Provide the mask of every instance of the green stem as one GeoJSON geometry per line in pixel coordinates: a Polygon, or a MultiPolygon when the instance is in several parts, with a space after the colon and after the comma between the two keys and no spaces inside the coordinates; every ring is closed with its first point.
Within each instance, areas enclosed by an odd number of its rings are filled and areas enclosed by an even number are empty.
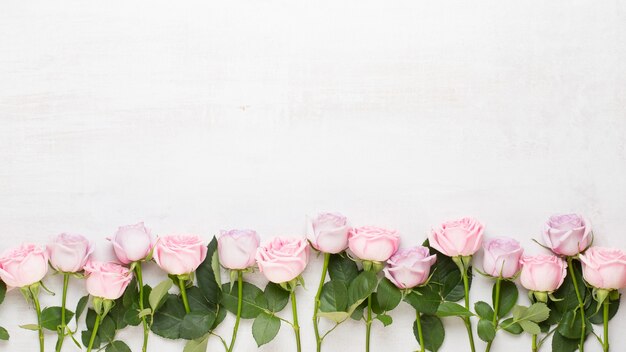
{"type": "MultiPolygon", "coordinates": [[[[142,312],[144,308],[144,288],[142,274],[142,267],[141,262],[136,262],[135,270],[137,278],[139,289],[139,308],[142,312]]],[[[145,314],[142,318],[143,330],[144,328],[143,335],[143,340],[142,351],[145,352],[147,351],[148,340],[149,334],[149,329],[147,321],[145,314]]]]}
{"type": "Polygon", "coordinates": [[[58,331],[58,342],[56,346],[56,352],[60,352],[62,348],[65,336],[67,330],[66,321],[66,305],[67,293],[69,281],[69,273],[63,273],[63,290],[62,294],[61,315],[61,328],[63,329],[58,331]]]}
{"type": "Polygon", "coordinates": [[[424,352],[425,350],[425,348],[423,334],[421,322],[420,312],[418,311],[416,311],[416,322],[419,340],[420,346],[420,352],[424,352]]]}
{"type": "MultiPolygon", "coordinates": [[[[495,291],[494,312],[494,314],[492,322],[495,329],[497,331],[498,326],[498,322],[499,316],[498,317],[500,299],[501,283],[502,280],[499,276],[496,280],[495,291]]],[[[490,340],[487,345],[485,352],[489,352],[491,348],[493,341],[494,340],[490,340]]]]}
{"type": "Polygon", "coordinates": [[[330,253],[324,253],[324,260],[323,264],[322,271],[318,288],[315,298],[314,310],[313,315],[313,323],[316,340],[317,352],[321,352],[321,347],[323,338],[320,337],[319,328],[318,324],[319,324],[318,314],[320,303],[320,299],[322,291],[323,286],[325,282],[330,257],[330,253]]]}
{"type": "Polygon", "coordinates": [[[532,352],[536,352],[538,351],[537,342],[537,335],[533,334],[532,337],[532,352]]]}
{"type": "MultiPolygon", "coordinates": [[[[467,272],[466,270],[461,270],[462,277],[464,286],[464,291],[465,295],[464,296],[465,308],[470,310],[469,291],[469,282],[467,272]]],[[[469,317],[465,317],[467,318],[463,318],[465,324],[469,339],[471,352],[475,352],[475,348],[473,334],[471,325],[471,321],[469,317]]]]}
{"type": "Polygon", "coordinates": [[[295,289],[291,291],[291,293],[292,313],[293,317],[293,327],[295,335],[297,347],[297,352],[301,352],[301,348],[300,329],[298,322],[297,309],[296,296],[295,289]]]}
{"type": "Polygon", "coordinates": [[[44,352],[44,335],[42,323],[41,309],[39,300],[38,295],[34,294],[32,296],[36,311],[38,320],[38,334],[39,340],[40,352],[44,352]]]}
{"type": "Polygon", "coordinates": [[[609,334],[608,330],[609,312],[609,299],[608,297],[604,299],[603,306],[603,327],[604,335],[603,346],[603,350],[604,352],[608,352],[609,350],[609,334]]]}
{"type": "Polygon", "coordinates": [[[366,331],[366,346],[365,351],[368,352],[370,351],[370,337],[371,333],[372,315],[372,299],[371,295],[369,295],[367,301],[367,310],[366,331]]]}
{"type": "Polygon", "coordinates": [[[185,309],[186,313],[189,313],[190,311],[187,295],[186,291],[185,282],[186,280],[179,278],[178,281],[179,286],[181,295],[185,309]]]}
{"type": "Polygon", "coordinates": [[[241,316],[243,295],[243,274],[241,270],[237,270],[238,294],[238,300],[236,320],[234,325],[232,337],[230,345],[227,350],[228,352],[232,352],[233,350],[237,334],[241,316]]]}
{"type": "Polygon", "coordinates": [[[94,328],[91,335],[88,346],[87,352],[91,352],[95,338],[97,335],[98,330],[102,317],[102,316],[98,314],[95,321],[94,328]]]}
{"type": "Polygon", "coordinates": [[[572,280],[579,305],[579,308],[581,316],[581,333],[579,345],[579,351],[584,352],[584,343],[585,339],[586,325],[584,307],[584,303],[579,289],[577,280],[572,262],[573,262],[572,257],[568,257],[567,259],[569,272],[572,278],[572,280]]]}

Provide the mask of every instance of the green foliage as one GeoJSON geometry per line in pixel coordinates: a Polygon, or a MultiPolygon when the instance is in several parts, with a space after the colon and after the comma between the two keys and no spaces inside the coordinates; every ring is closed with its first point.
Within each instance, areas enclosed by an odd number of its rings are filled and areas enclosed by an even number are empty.
{"type": "MultiPolygon", "coordinates": [[[[421,323],[422,327],[424,343],[425,348],[433,352],[437,352],[442,345],[445,338],[445,332],[444,327],[442,321],[438,317],[431,315],[422,314],[420,318],[421,323]]],[[[415,321],[413,325],[413,329],[414,335],[419,344],[419,337],[417,325],[417,321],[415,321]]]]}
{"type": "MultiPolygon", "coordinates": [[[[57,328],[62,325],[61,322],[61,317],[62,307],[48,307],[42,310],[42,319],[41,323],[43,328],[49,330],[53,331],[57,331],[57,328]]],[[[65,308],[66,323],[70,321],[75,314],[71,311],[65,308]]]]}
{"type": "Polygon", "coordinates": [[[255,319],[252,328],[252,333],[255,340],[258,346],[260,346],[269,342],[276,336],[280,328],[281,322],[278,318],[272,315],[266,313],[262,313],[255,319]]]}

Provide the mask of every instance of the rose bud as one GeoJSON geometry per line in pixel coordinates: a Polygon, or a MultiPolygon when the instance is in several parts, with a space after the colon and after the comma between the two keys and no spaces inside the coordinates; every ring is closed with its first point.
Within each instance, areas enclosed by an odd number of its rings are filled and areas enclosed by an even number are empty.
{"type": "Polygon", "coordinates": [[[169,235],[158,238],[154,251],[154,260],[161,268],[169,274],[176,275],[188,274],[195,271],[198,267],[205,259],[207,255],[207,247],[199,237],[195,235],[169,235]]]}
{"type": "Polygon", "coordinates": [[[259,247],[256,255],[256,259],[260,272],[270,281],[276,283],[283,283],[291,281],[300,275],[305,269],[309,259],[309,249],[307,240],[303,238],[292,238],[276,237],[266,244],[259,247]]]}
{"type": "Polygon", "coordinates": [[[148,256],[153,246],[153,238],[149,230],[145,227],[143,221],[134,225],[123,226],[119,227],[113,238],[108,238],[111,242],[118,260],[124,264],[128,264],[132,262],[144,260],[148,256]]]}
{"type": "Polygon", "coordinates": [[[589,222],[579,215],[575,214],[559,215],[551,216],[544,226],[543,233],[543,237],[546,244],[555,254],[567,256],[573,256],[584,250],[589,246],[591,239],[590,233],[591,229],[589,222]]]}
{"type": "Polygon", "coordinates": [[[599,247],[592,247],[579,257],[582,265],[583,277],[589,284],[597,288],[607,290],[616,290],[626,287],[626,254],[619,249],[599,247]]]}
{"type": "Polygon", "coordinates": [[[387,261],[387,265],[383,270],[386,278],[390,280],[394,285],[401,289],[407,289],[422,285],[426,282],[429,276],[431,266],[436,262],[436,255],[430,255],[428,247],[419,246],[399,250],[387,261]]]}
{"type": "Polygon", "coordinates": [[[349,248],[352,253],[361,260],[370,261],[383,262],[389,259],[397,250],[399,246],[400,238],[399,233],[394,230],[390,230],[372,226],[364,226],[350,230],[349,239],[349,248]]]}
{"type": "Polygon", "coordinates": [[[467,256],[471,256],[480,248],[482,241],[484,226],[475,219],[469,217],[465,217],[458,220],[445,222],[432,229],[429,238],[429,242],[430,246],[448,257],[467,256]]]}
{"type": "Polygon", "coordinates": [[[562,284],[567,274],[567,263],[562,259],[553,255],[537,255],[535,256],[523,256],[520,260],[522,267],[520,278],[521,284],[527,289],[533,291],[550,293],[558,289],[562,284]]]}
{"type": "Polygon", "coordinates": [[[89,294],[93,296],[110,300],[115,300],[122,296],[125,290],[132,279],[132,274],[128,268],[112,262],[105,262],[89,261],[84,268],[86,275],[86,288],[89,294]]]}
{"type": "Polygon", "coordinates": [[[29,286],[38,282],[44,278],[48,270],[48,255],[45,247],[30,243],[25,243],[17,247],[10,249],[4,252],[0,258],[0,279],[10,288],[29,286]]]}
{"type": "Polygon", "coordinates": [[[350,228],[347,223],[346,217],[338,213],[321,213],[311,220],[314,238],[311,241],[314,248],[322,252],[335,254],[344,251],[348,246],[348,239],[350,228]]]}
{"type": "Polygon", "coordinates": [[[242,270],[254,266],[256,252],[259,246],[260,240],[259,236],[254,230],[232,230],[228,231],[222,231],[218,241],[219,260],[222,266],[228,269],[235,270],[242,270]]]}
{"type": "Polygon", "coordinates": [[[94,249],[94,247],[91,242],[82,235],[62,233],[55,237],[47,247],[47,249],[51,266],[56,270],[60,272],[71,273],[75,273],[83,270],[84,267],[94,249]]]}
{"type": "Polygon", "coordinates": [[[510,238],[502,237],[485,240],[483,247],[484,252],[483,261],[483,269],[485,273],[494,277],[511,278],[519,271],[521,266],[520,261],[523,251],[518,241],[510,238]]]}

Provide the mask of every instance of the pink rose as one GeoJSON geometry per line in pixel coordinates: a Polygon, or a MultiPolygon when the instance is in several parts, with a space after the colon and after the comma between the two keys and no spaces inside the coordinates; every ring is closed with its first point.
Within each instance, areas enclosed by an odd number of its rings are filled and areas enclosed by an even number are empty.
{"type": "Polygon", "coordinates": [[[573,256],[584,250],[590,244],[591,238],[590,234],[591,228],[589,223],[582,216],[575,214],[559,215],[551,216],[544,226],[543,237],[546,244],[556,254],[568,256],[573,256]]]}
{"type": "Polygon", "coordinates": [[[387,261],[387,265],[383,270],[386,278],[399,288],[402,289],[412,288],[424,284],[429,277],[430,267],[436,262],[436,255],[430,255],[428,247],[419,246],[399,250],[387,261]]]}
{"type": "Polygon", "coordinates": [[[430,246],[449,257],[464,256],[472,256],[481,246],[484,227],[480,222],[470,217],[465,217],[458,220],[445,222],[432,229],[429,238],[430,246]]]}
{"type": "Polygon", "coordinates": [[[256,259],[260,272],[270,281],[276,283],[283,283],[288,282],[294,279],[304,271],[309,259],[309,249],[307,240],[303,238],[291,238],[275,237],[272,241],[258,248],[256,259]]]}
{"type": "Polygon", "coordinates": [[[222,266],[228,269],[235,270],[240,270],[248,268],[255,265],[255,257],[260,241],[259,235],[254,230],[232,230],[228,231],[222,231],[218,241],[219,260],[222,266]]]}
{"type": "Polygon", "coordinates": [[[195,271],[200,264],[204,261],[207,255],[207,247],[199,237],[195,235],[169,235],[158,238],[154,251],[154,260],[163,270],[172,275],[177,275],[188,274],[195,271]]]}
{"type": "Polygon", "coordinates": [[[154,241],[150,231],[145,227],[143,221],[134,225],[123,226],[119,227],[113,238],[108,238],[111,242],[118,260],[124,264],[128,264],[132,262],[143,260],[147,257],[152,249],[154,241]]]}
{"type": "Polygon", "coordinates": [[[626,254],[619,249],[599,247],[592,247],[579,257],[582,265],[583,277],[589,284],[597,288],[610,290],[619,289],[626,287],[626,254]]]}
{"type": "Polygon", "coordinates": [[[311,241],[314,247],[318,250],[322,252],[335,254],[344,251],[348,246],[348,238],[350,227],[348,226],[346,217],[338,213],[321,213],[312,219],[312,225],[314,237],[311,241]]]}
{"type": "Polygon", "coordinates": [[[17,247],[10,249],[4,252],[0,259],[0,279],[5,282],[8,287],[12,288],[29,286],[42,280],[45,276],[48,270],[48,255],[45,247],[30,243],[25,243],[17,247]]]}
{"type": "Polygon", "coordinates": [[[93,245],[83,235],[62,233],[55,237],[47,247],[47,249],[51,266],[58,271],[69,273],[75,273],[82,270],[94,249],[93,245]]]}
{"type": "Polygon", "coordinates": [[[484,252],[483,263],[483,270],[488,274],[494,277],[511,278],[520,270],[520,259],[523,253],[523,250],[518,241],[510,238],[501,237],[499,238],[488,239],[483,245],[484,252]]]}
{"type": "Polygon", "coordinates": [[[362,260],[383,262],[389,259],[398,249],[400,240],[399,233],[394,230],[390,230],[372,226],[365,226],[351,229],[349,235],[349,247],[351,252],[357,257],[362,260]]]}
{"type": "Polygon", "coordinates": [[[89,261],[84,268],[86,275],[86,288],[89,294],[93,296],[111,300],[114,300],[122,296],[126,288],[132,279],[132,274],[128,268],[112,262],[105,262],[89,261]]]}
{"type": "Polygon", "coordinates": [[[563,282],[567,274],[567,263],[562,259],[553,255],[537,255],[535,256],[523,256],[520,260],[522,267],[520,279],[522,286],[531,291],[546,292],[552,292],[558,289],[563,282]]]}

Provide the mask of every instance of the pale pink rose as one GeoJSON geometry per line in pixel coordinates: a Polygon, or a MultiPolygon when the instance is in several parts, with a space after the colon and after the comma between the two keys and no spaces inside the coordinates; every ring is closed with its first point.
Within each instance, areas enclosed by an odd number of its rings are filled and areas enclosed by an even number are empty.
{"type": "Polygon", "coordinates": [[[132,279],[132,274],[128,268],[112,262],[106,262],[88,261],[84,268],[86,276],[86,288],[88,293],[93,296],[107,299],[114,300],[122,296],[125,290],[132,279]]]}
{"type": "Polygon", "coordinates": [[[445,222],[432,229],[429,238],[430,246],[448,257],[465,256],[471,256],[481,247],[484,228],[483,224],[471,217],[465,217],[458,220],[445,222]]]}
{"type": "Polygon", "coordinates": [[[398,250],[400,239],[398,231],[371,226],[364,226],[351,229],[349,236],[349,249],[355,256],[362,260],[382,262],[387,260],[398,250]]]}
{"type": "Polygon", "coordinates": [[[29,286],[38,282],[45,277],[48,270],[48,254],[45,247],[30,243],[25,243],[17,247],[15,247],[4,252],[0,258],[0,279],[10,288],[22,287],[29,286]]]}
{"type": "Polygon", "coordinates": [[[258,248],[256,259],[260,272],[270,281],[276,283],[283,283],[291,281],[300,275],[306,267],[309,259],[309,250],[308,241],[303,238],[295,238],[275,237],[274,239],[258,248]]]}
{"type": "Polygon", "coordinates": [[[93,251],[94,247],[90,241],[82,235],[63,233],[55,237],[47,247],[47,249],[51,266],[56,270],[61,272],[72,273],[78,272],[82,270],[93,251]]]}
{"type": "Polygon", "coordinates": [[[198,267],[205,259],[207,255],[207,247],[203,242],[201,238],[195,235],[169,235],[158,238],[154,251],[154,260],[163,270],[172,275],[177,275],[188,274],[195,271],[198,267]]]}
{"type": "Polygon", "coordinates": [[[510,238],[502,237],[485,240],[483,247],[484,251],[483,262],[483,268],[484,272],[494,277],[511,278],[519,271],[521,266],[520,261],[523,251],[518,241],[510,238]]]}
{"type": "Polygon", "coordinates": [[[338,213],[321,213],[311,220],[314,236],[311,240],[313,247],[318,250],[325,253],[331,253],[335,254],[344,251],[348,246],[348,239],[350,228],[347,223],[346,217],[338,213]]]}
{"type": "Polygon", "coordinates": [[[597,288],[610,290],[619,289],[626,287],[626,254],[620,250],[615,248],[595,247],[590,248],[583,254],[579,257],[582,265],[583,277],[589,284],[597,288]]]}
{"type": "Polygon", "coordinates": [[[147,257],[152,249],[154,243],[153,238],[149,230],[145,227],[143,222],[141,222],[133,225],[121,226],[112,238],[108,238],[111,242],[118,260],[124,264],[128,264],[132,262],[143,260],[147,257]]]}
{"type": "Polygon", "coordinates": [[[232,230],[228,231],[222,231],[220,236],[218,239],[218,246],[219,260],[222,266],[228,269],[235,270],[242,270],[254,266],[256,252],[259,246],[260,240],[259,236],[254,230],[232,230]]]}
{"type": "Polygon", "coordinates": [[[556,254],[567,256],[573,256],[579,253],[589,246],[591,239],[590,233],[591,227],[588,221],[578,214],[566,214],[564,215],[557,215],[551,216],[544,226],[543,233],[543,237],[546,244],[556,254]]]}
{"type": "Polygon", "coordinates": [[[520,278],[521,283],[527,290],[542,292],[552,292],[558,289],[562,284],[567,274],[567,263],[562,259],[553,255],[537,255],[535,256],[523,256],[520,260],[522,267],[520,278]]]}
{"type": "Polygon", "coordinates": [[[419,246],[399,250],[387,261],[387,265],[383,270],[386,278],[390,280],[394,285],[401,289],[412,288],[424,284],[429,276],[431,266],[436,262],[436,255],[430,255],[428,247],[419,246]]]}

